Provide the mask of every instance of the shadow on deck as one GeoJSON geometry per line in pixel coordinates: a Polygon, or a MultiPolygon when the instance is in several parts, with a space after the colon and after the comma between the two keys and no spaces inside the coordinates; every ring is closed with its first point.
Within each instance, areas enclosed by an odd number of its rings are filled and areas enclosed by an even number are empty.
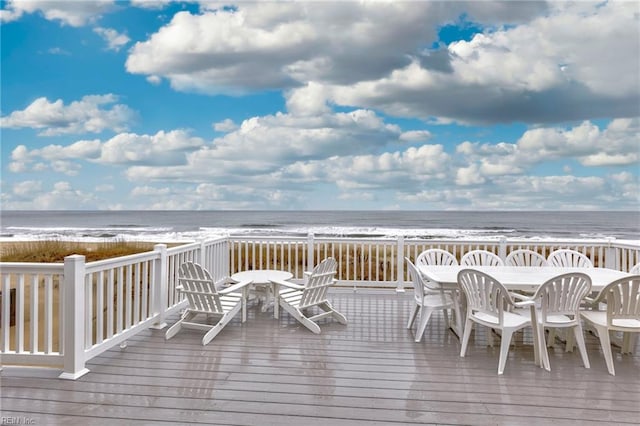
{"type": "Polygon", "coordinates": [[[6,367],[1,376],[3,424],[133,424],[320,425],[463,424],[637,424],[640,414],[640,355],[623,355],[614,350],[616,377],[609,375],[596,337],[586,334],[591,370],[584,369],[578,351],[567,354],[559,343],[550,352],[551,373],[534,366],[530,332],[515,338],[503,376],[497,376],[499,345],[487,347],[483,328],[474,334],[466,358],[459,358],[459,340],[445,328],[443,315],[433,317],[420,344],[413,341],[413,330],[404,329],[411,305],[411,293],[397,295],[391,290],[338,290],[333,293],[333,305],[350,319],[346,327],[330,320],[321,321],[322,334],[314,335],[283,311],[280,320],[273,319],[271,310],[265,313],[253,306],[244,325],[237,316],[207,347],[200,344],[201,333],[185,330],[169,341],[164,341],[164,330],[147,330],[128,342],[126,349],[111,349],[87,364],[91,372],[75,382],[57,379],[58,371],[6,367]]]}

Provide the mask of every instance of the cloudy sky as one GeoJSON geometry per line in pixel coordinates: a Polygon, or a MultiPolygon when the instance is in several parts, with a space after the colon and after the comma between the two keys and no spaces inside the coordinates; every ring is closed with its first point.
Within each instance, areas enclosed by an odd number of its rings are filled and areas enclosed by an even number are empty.
{"type": "Polygon", "coordinates": [[[1,68],[2,209],[278,209],[637,210],[640,206],[640,5],[637,1],[599,2],[383,1],[300,2],[46,1],[1,1],[1,68]]]}

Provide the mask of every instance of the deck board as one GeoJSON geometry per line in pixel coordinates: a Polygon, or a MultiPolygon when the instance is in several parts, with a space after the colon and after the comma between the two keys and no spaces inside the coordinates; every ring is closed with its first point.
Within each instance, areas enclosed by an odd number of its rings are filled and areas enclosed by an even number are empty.
{"type": "Polygon", "coordinates": [[[312,425],[471,424],[604,424],[636,424],[640,414],[640,359],[637,348],[634,355],[622,356],[614,351],[616,377],[608,374],[597,338],[586,334],[591,370],[584,369],[578,352],[567,354],[559,343],[550,351],[551,373],[534,366],[530,332],[523,333],[511,349],[504,376],[497,376],[499,344],[488,348],[486,333],[477,330],[465,358],[459,358],[459,340],[445,327],[442,315],[433,317],[421,343],[413,342],[413,331],[404,329],[411,303],[410,295],[378,290],[336,291],[333,295],[334,306],[350,319],[347,326],[328,320],[321,321],[322,334],[315,336],[282,311],[280,321],[252,306],[246,324],[235,318],[207,347],[200,344],[201,332],[185,330],[166,342],[163,330],[147,330],[132,338],[125,349],[114,348],[88,362],[90,373],[75,381],[58,380],[55,370],[5,368],[1,374],[2,417],[32,418],[36,424],[155,424],[312,425]]]}

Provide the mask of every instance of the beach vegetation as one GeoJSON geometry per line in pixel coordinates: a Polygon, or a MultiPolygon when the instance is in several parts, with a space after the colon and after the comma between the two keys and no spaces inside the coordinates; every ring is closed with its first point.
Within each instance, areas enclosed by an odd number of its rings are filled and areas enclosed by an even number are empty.
{"type": "Polygon", "coordinates": [[[147,242],[117,241],[113,241],[94,243],[89,243],[55,240],[49,240],[45,241],[35,241],[15,243],[2,243],[0,251],[0,262],[24,262],[47,263],[57,263],[64,262],[65,257],[73,254],[84,255],[87,262],[95,261],[129,255],[143,252],[152,251],[155,244],[147,242]]]}

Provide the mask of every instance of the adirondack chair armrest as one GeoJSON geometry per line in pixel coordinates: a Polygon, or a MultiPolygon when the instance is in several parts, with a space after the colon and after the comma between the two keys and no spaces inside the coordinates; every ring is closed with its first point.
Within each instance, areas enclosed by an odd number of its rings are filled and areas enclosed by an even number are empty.
{"type": "Polygon", "coordinates": [[[244,281],[238,282],[228,287],[223,288],[225,289],[218,290],[219,295],[220,294],[225,295],[229,293],[237,291],[250,284],[254,281],[250,280],[246,280],[244,281]]]}
{"type": "Polygon", "coordinates": [[[303,285],[301,285],[286,281],[278,280],[270,280],[273,284],[277,284],[278,285],[283,286],[297,290],[302,290],[306,287],[303,285]]]}

